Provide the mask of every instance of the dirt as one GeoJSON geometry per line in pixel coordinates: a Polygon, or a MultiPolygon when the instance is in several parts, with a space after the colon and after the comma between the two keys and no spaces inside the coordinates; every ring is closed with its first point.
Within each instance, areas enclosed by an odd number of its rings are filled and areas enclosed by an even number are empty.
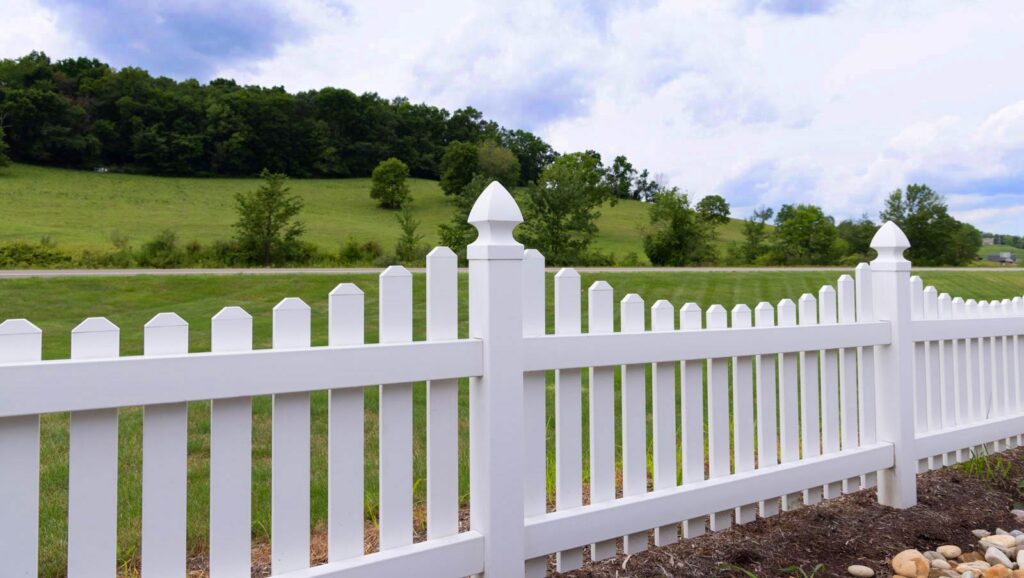
{"type": "MultiPolygon", "coordinates": [[[[726,565],[737,565],[761,578],[803,575],[782,570],[796,565],[810,574],[816,564],[826,565],[815,578],[848,576],[846,567],[858,563],[874,569],[879,578],[891,577],[890,557],[905,549],[932,550],[943,544],[955,544],[968,551],[976,542],[971,529],[1023,529],[1009,512],[1023,497],[1017,483],[1024,478],[1024,448],[999,454],[1012,462],[1010,475],[996,479],[981,479],[953,466],[918,476],[918,505],[902,511],[878,505],[875,490],[865,490],[818,504],[660,548],[653,547],[644,552],[586,565],[578,571],[560,574],[551,575],[576,578],[589,577],[639,578],[660,577],[746,576],[740,571],[722,568],[726,565]]],[[[254,544],[252,577],[270,576],[270,545],[254,544]]],[[[326,532],[320,528],[311,539],[311,559],[313,566],[326,563],[326,532]]],[[[197,554],[189,559],[189,578],[206,578],[209,559],[197,554]]],[[[365,552],[377,551],[377,534],[374,527],[367,526],[365,552]]],[[[426,539],[421,518],[416,523],[416,542],[426,539]]],[[[460,527],[468,527],[467,511],[462,512],[460,527]]]]}

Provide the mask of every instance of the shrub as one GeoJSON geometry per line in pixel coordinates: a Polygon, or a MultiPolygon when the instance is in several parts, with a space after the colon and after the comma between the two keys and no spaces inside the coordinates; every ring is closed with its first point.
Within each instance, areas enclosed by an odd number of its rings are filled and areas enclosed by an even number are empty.
{"type": "Polygon", "coordinates": [[[143,245],[138,256],[139,266],[157,268],[170,268],[181,267],[185,260],[185,253],[178,245],[176,233],[168,229],[161,232],[154,238],[143,245]]]}
{"type": "Polygon", "coordinates": [[[36,268],[66,268],[75,266],[75,260],[73,256],[61,250],[52,244],[34,243],[17,241],[0,244],[0,268],[7,269],[36,268]]]}
{"type": "Polygon", "coordinates": [[[377,242],[373,240],[366,241],[361,243],[351,236],[341,247],[339,253],[339,259],[342,265],[357,265],[361,264],[370,265],[383,256],[384,252],[383,247],[377,242]]]}
{"type": "Polygon", "coordinates": [[[370,193],[371,198],[377,200],[382,208],[389,209],[400,209],[411,200],[409,187],[405,180],[409,177],[409,167],[399,159],[392,157],[379,163],[372,173],[372,185],[370,193]]]}

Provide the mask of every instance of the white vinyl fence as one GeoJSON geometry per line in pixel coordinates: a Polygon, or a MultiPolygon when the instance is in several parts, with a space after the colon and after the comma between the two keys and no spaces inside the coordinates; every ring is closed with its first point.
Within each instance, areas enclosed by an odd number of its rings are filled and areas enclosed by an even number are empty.
{"type": "Polygon", "coordinates": [[[585,560],[612,558],[620,547],[631,553],[662,545],[877,485],[880,502],[903,509],[916,503],[916,473],[964,460],[979,448],[995,451],[1016,446],[1024,429],[1024,303],[1019,299],[975,303],[935,292],[910,275],[906,236],[887,222],[871,242],[879,257],[814,294],[748,308],[652,303],[648,328],[645,302],[635,293],[621,298],[617,332],[613,288],[601,281],[588,288],[587,333],[582,333],[581,276],[566,268],[554,280],[554,334],[546,333],[544,256],[515,242],[511,231],[523,219],[511,196],[495,182],[481,195],[469,218],[480,234],[469,250],[469,339],[458,339],[457,261],[450,249],[438,248],[427,257],[427,341],[412,342],[412,276],[397,266],[379,276],[379,343],[363,344],[363,293],[352,284],[340,284],[329,296],[329,346],[310,347],[311,308],[299,299],[285,299],[273,311],[273,349],[252,351],[252,317],[237,307],[226,307],[212,319],[212,352],[188,353],[188,324],[174,313],[159,314],[145,326],[145,355],[119,358],[119,329],[104,318],[89,318],[72,331],[71,360],[41,361],[41,331],[24,319],[0,323],[0,562],[3,576],[36,576],[39,528],[40,414],[70,412],[67,572],[73,578],[116,574],[118,408],[144,406],[141,571],[145,578],[185,575],[187,402],[211,399],[209,568],[213,578],[249,577],[251,564],[252,396],[273,396],[271,558],[274,577],[544,575],[552,553],[560,570],[578,569],[585,560]],[[310,568],[310,391],[329,391],[329,563],[310,568]],[[364,390],[379,386],[379,551],[364,555],[364,390]],[[426,540],[414,542],[413,383],[427,383],[426,540]],[[469,530],[459,531],[458,379],[467,377],[469,384],[469,530]],[[555,422],[554,504],[548,504],[547,423],[555,422]],[[545,395],[548,371],[556,373],[553,415],[548,415],[545,395]],[[584,453],[583,412],[587,412],[589,451],[584,453]],[[648,420],[654,440],[648,456],[648,420]]]}

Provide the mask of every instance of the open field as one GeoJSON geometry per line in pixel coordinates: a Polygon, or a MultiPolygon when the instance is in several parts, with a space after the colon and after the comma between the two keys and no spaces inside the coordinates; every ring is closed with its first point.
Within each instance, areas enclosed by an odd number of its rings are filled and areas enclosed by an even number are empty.
{"type": "MultiPolygon", "coordinates": [[[[74,250],[111,248],[111,233],[125,234],[136,247],[164,229],[174,230],[182,242],[197,240],[204,244],[231,237],[234,218],[234,194],[256,189],[259,179],[156,177],[66,170],[17,164],[0,171],[0,241],[22,240],[35,242],[47,236],[60,247],[74,250]]],[[[334,252],[350,236],[362,241],[375,240],[390,252],[400,234],[394,211],[382,210],[369,198],[370,178],[348,179],[308,179],[291,181],[292,191],[303,198],[306,206],[300,217],[307,225],[307,239],[328,252],[334,252]]],[[[613,253],[620,259],[632,252],[645,262],[640,228],[648,224],[647,206],[636,201],[622,201],[603,209],[595,247],[602,252],[613,253]]],[[[437,226],[450,218],[452,210],[435,180],[409,179],[413,200],[411,207],[428,244],[437,242],[437,226]]],[[[733,221],[720,228],[721,243],[740,240],[742,223],[733,221]]]]}
{"type": "MultiPolygon", "coordinates": [[[[142,326],[158,312],[175,311],[190,323],[190,344],[193,351],[209,350],[211,318],[222,306],[240,305],[253,315],[255,348],[270,347],[272,307],[283,297],[302,297],[313,308],[313,345],[326,344],[326,296],[338,282],[356,282],[366,293],[366,340],[377,340],[377,278],[371,274],[321,275],[100,277],[47,279],[12,279],[0,281],[0,319],[26,317],[43,329],[45,358],[64,358],[69,354],[69,331],[86,316],[105,316],[122,328],[122,352],[128,356],[142,353],[142,326]]],[[[631,291],[640,294],[650,306],[656,299],[668,299],[677,307],[690,300],[706,307],[716,302],[730,308],[735,304],[798,297],[836,279],[837,271],[784,272],[583,273],[583,287],[604,278],[616,289],[616,300],[631,291]]],[[[41,491],[43,504],[41,526],[42,575],[59,576],[64,563],[66,539],[68,415],[54,414],[43,418],[41,491]]],[[[140,534],[141,482],[141,409],[121,410],[119,470],[119,559],[130,562],[137,557],[140,534]]],[[[194,403],[190,405],[188,543],[193,553],[206,550],[207,531],[209,456],[209,403],[194,403]]],[[[271,399],[265,397],[254,399],[253,464],[253,536],[259,543],[269,540],[271,399]]],[[[1001,298],[1024,294],[1024,272],[978,270],[974,271],[921,271],[925,283],[966,298],[1001,298]]],[[[326,454],[326,393],[312,395],[312,525],[322,530],[326,522],[327,478],[326,454]]],[[[377,497],[377,452],[376,389],[371,387],[366,394],[366,495],[371,524],[377,497]]],[[[414,471],[416,504],[424,505],[425,449],[424,385],[415,386],[414,471]]],[[[414,331],[417,339],[424,337],[424,275],[414,276],[414,331]]],[[[465,387],[464,383],[460,442],[460,495],[468,496],[465,387]]],[[[466,335],[466,276],[461,275],[461,334],[466,335]]],[[[549,459],[553,458],[553,422],[549,421],[549,459]]],[[[585,411],[583,448],[588,448],[585,411]]],[[[549,406],[553,406],[553,386],[549,385],[549,406]]],[[[553,311],[548,310],[549,328],[553,311]]]]}

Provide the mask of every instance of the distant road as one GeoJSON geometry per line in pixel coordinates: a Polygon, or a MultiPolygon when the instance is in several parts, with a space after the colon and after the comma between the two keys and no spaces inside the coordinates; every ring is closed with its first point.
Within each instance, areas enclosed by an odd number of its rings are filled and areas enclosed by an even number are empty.
{"type": "MultiPolygon", "coordinates": [[[[298,274],[340,275],[349,274],[376,274],[382,272],[381,268],[200,268],[198,269],[94,269],[14,270],[0,270],[0,279],[25,278],[88,277],[172,276],[187,275],[215,275],[219,276],[240,275],[275,275],[298,274]]],[[[622,268],[602,267],[577,267],[576,270],[582,273],[661,273],[706,272],[736,273],[757,272],[853,271],[851,267],[667,267],[663,268],[643,267],[626,267],[622,268]]],[[[1024,272],[1024,269],[1012,267],[990,268],[949,268],[917,267],[912,271],[945,271],[1024,272]]],[[[409,268],[414,273],[425,273],[425,268],[409,268]]],[[[548,268],[548,272],[556,272],[559,268],[548,268]]]]}

